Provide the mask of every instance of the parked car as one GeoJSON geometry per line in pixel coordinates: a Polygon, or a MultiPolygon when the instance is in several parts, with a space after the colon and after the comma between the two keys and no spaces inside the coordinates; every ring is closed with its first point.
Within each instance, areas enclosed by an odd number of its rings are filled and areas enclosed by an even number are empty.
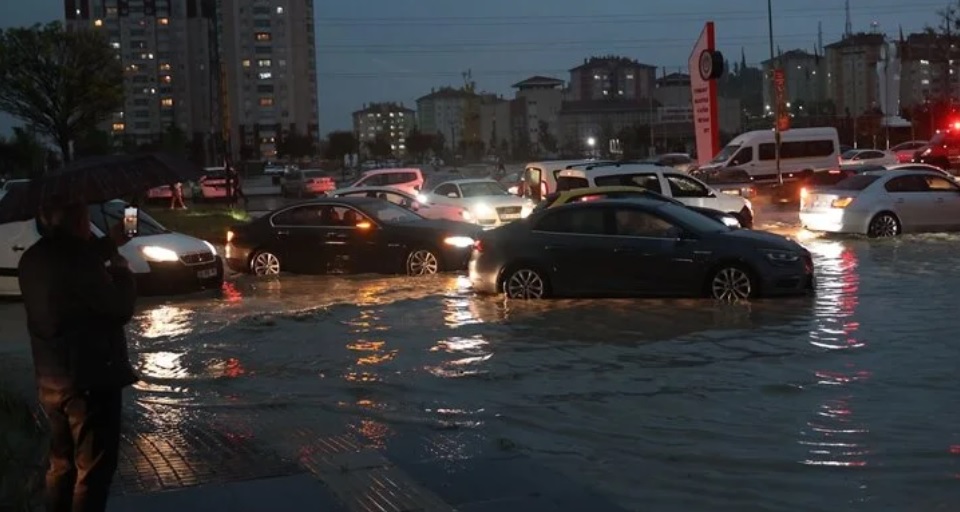
{"type": "Polygon", "coordinates": [[[683,153],[667,153],[654,157],[652,161],[660,165],[673,168],[680,172],[689,173],[697,167],[697,163],[689,154],[683,153]]]}
{"type": "Polygon", "coordinates": [[[812,189],[820,187],[828,187],[856,174],[872,170],[885,170],[884,166],[870,164],[866,165],[843,166],[835,169],[802,172],[795,180],[787,181],[780,185],[773,186],[772,202],[776,204],[799,204],[804,196],[812,189]]]}
{"type": "Polygon", "coordinates": [[[535,299],[553,296],[707,296],[722,300],[743,300],[757,297],[806,293],[814,286],[811,254],[797,243],[781,236],[765,232],[731,229],[684,206],[654,199],[624,199],[578,202],[537,212],[523,222],[516,223],[485,233],[477,243],[469,264],[469,278],[474,288],[480,293],[504,293],[508,298],[535,299]]]}
{"type": "Polygon", "coordinates": [[[904,233],[934,231],[952,231],[960,229],[960,187],[952,180],[936,172],[908,170],[886,170],[865,172],[841,181],[832,186],[813,190],[801,201],[800,218],[802,226],[812,231],[839,233],[865,234],[871,237],[892,237],[904,233]]]}
{"type": "Polygon", "coordinates": [[[688,173],[692,176],[701,180],[712,188],[725,194],[736,195],[750,199],[756,197],[757,192],[754,185],[754,181],[750,174],[745,170],[737,168],[721,168],[719,169],[712,169],[694,170],[688,173]]]}
{"type": "MultiPolygon", "coordinates": [[[[138,293],[146,295],[177,293],[219,288],[223,279],[223,262],[213,245],[206,241],[168,230],[143,210],[139,212],[139,234],[119,249],[120,254],[128,260],[137,282],[138,293]]],[[[5,246],[0,252],[0,295],[20,295],[17,271],[22,253],[40,239],[35,220],[0,225],[0,243],[5,246]]],[[[123,211],[127,204],[119,200],[90,207],[92,230],[96,237],[106,236],[112,226],[122,221],[123,211]]]]}
{"type": "Polygon", "coordinates": [[[306,169],[302,170],[294,170],[286,174],[284,179],[281,183],[281,195],[285,197],[296,197],[300,198],[305,197],[323,195],[335,189],[336,185],[334,179],[325,171],[318,169],[306,169]]]}
{"type": "Polygon", "coordinates": [[[441,204],[430,204],[422,202],[414,195],[402,190],[389,187],[359,187],[357,188],[347,188],[331,191],[327,196],[334,197],[366,197],[385,200],[414,212],[428,219],[443,219],[464,222],[464,211],[463,207],[441,204]]]}
{"type": "Polygon", "coordinates": [[[458,207],[463,210],[463,220],[477,224],[485,228],[493,228],[522,218],[524,205],[532,204],[530,201],[510,193],[499,183],[492,179],[464,179],[450,181],[440,184],[429,193],[421,195],[423,200],[429,204],[441,204],[458,207]]]}
{"type": "MultiPolygon", "coordinates": [[[[658,193],[638,187],[611,186],[609,187],[601,187],[577,189],[551,194],[543,201],[537,204],[531,213],[568,204],[574,202],[581,202],[608,199],[618,199],[641,198],[670,202],[682,206],[687,206],[682,203],[658,193]]],[[[733,228],[738,228],[742,227],[735,216],[718,210],[693,206],[686,207],[720,222],[726,226],[733,228]]],[[[525,213],[524,217],[530,215],[525,213]]]]}
{"type": "Polygon", "coordinates": [[[840,166],[869,165],[892,165],[898,163],[897,156],[889,152],[873,149],[854,149],[841,154],[840,166]]]}
{"type": "Polygon", "coordinates": [[[362,173],[359,179],[349,186],[352,188],[360,187],[387,186],[401,189],[413,194],[417,194],[422,189],[424,182],[424,177],[422,171],[417,168],[387,168],[373,170],[362,173]]]}
{"type": "Polygon", "coordinates": [[[890,166],[886,166],[886,170],[913,170],[934,172],[954,181],[960,183],[960,176],[957,176],[939,167],[927,164],[917,163],[908,163],[904,164],[899,164],[890,166]]]}
{"type": "Polygon", "coordinates": [[[427,219],[407,209],[380,199],[352,197],[318,199],[278,209],[248,224],[233,227],[228,231],[225,252],[228,265],[236,271],[262,275],[277,275],[281,270],[295,273],[360,272],[397,273],[421,275],[465,268],[473,243],[481,230],[475,226],[460,222],[427,219]]]}
{"type": "Polygon", "coordinates": [[[917,150],[912,161],[916,163],[924,163],[936,166],[945,169],[956,169],[960,164],[960,125],[955,124],[944,130],[938,130],[933,136],[927,145],[917,150]]]}
{"type": "Polygon", "coordinates": [[[888,150],[896,156],[899,163],[907,163],[912,162],[916,152],[927,145],[929,141],[909,141],[894,146],[888,150]]]}
{"type": "Polygon", "coordinates": [[[686,205],[709,208],[726,212],[737,217],[741,225],[746,228],[752,228],[754,220],[753,206],[750,200],[744,197],[721,193],[694,177],[660,166],[637,164],[611,164],[594,166],[584,169],[567,169],[560,171],[557,181],[557,189],[561,191],[582,188],[605,186],[634,186],[648,189],[679,201],[686,205]]]}
{"type": "Polygon", "coordinates": [[[564,160],[533,162],[526,164],[522,178],[521,195],[538,203],[547,195],[557,191],[557,177],[562,170],[584,166],[605,163],[615,163],[611,161],[602,161],[594,159],[583,159],[579,160],[564,160]]]}
{"type": "Polygon", "coordinates": [[[227,199],[227,175],[225,167],[208,167],[204,169],[204,174],[198,181],[200,192],[200,198],[203,200],[227,199]]]}

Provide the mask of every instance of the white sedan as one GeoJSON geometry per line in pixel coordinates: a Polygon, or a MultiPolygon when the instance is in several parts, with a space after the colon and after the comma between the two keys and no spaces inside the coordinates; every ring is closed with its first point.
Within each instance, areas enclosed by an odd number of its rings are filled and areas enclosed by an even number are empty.
{"type": "Polygon", "coordinates": [[[390,187],[353,187],[331,191],[327,195],[331,197],[366,197],[379,198],[413,211],[423,217],[430,219],[443,219],[464,222],[464,209],[459,206],[440,204],[430,204],[423,202],[415,196],[404,190],[390,187]]]}
{"type": "Polygon", "coordinates": [[[461,179],[444,182],[435,187],[431,193],[421,194],[421,200],[432,205],[445,205],[458,207],[463,211],[462,220],[480,225],[485,228],[497,227],[521,218],[524,211],[532,211],[533,204],[530,200],[512,194],[498,182],[492,179],[461,179]]]}
{"type": "Polygon", "coordinates": [[[830,187],[813,189],[801,199],[800,222],[808,230],[837,233],[865,234],[871,237],[892,237],[903,233],[953,231],[960,230],[960,187],[952,180],[936,172],[908,170],[888,170],[884,171],[868,171],[845,179],[830,187]]]}
{"type": "MultiPolygon", "coordinates": [[[[141,210],[139,216],[138,235],[118,250],[128,260],[137,282],[138,293],[145,295],[188,292],[203,289],[219,288],[223,279],[223,262],[213,245],[206,241],[167,230],[154,219],[141,210]]],[[[20,296],[17,271],[22,254],[40,238],[35,219],[21,222],[0,224],[0,295],[20,296]]],[[[92,230],[95,236],[100,237],[109,232],[109,227],[121,221],[126,203],[119,201],[113,201],[103,205],[90,206],[92,230]]]]}
{"type": "Polygon", "coordinates": [[[843,166],[888,165],[894,165],[900,163],[895,153],[872,149],[852,149],[843,153],[840,158],[840,165],[843,166]]]}

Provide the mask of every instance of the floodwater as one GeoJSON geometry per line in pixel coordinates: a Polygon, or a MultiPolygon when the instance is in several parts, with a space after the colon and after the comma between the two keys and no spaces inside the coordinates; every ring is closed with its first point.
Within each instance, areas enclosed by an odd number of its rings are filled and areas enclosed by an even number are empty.
{"type": "Polygon", "coordinates": [[[727,305],[700,300],[569,300],[526,303],[474,296],[462,277],[287,277],[263,280],[243,277],[228,283],[219,297],[203,296],[147,302],[131,327],[131,344],[144,380],[136,389],[136,403],[170,424],[199,420],[204,414],[235,414],[239,426],[278,439],[299,424],[336,426],[351,421],[366,438],[389,444],[391,429],[407,425],[474,431],[507,441],[537,461],[587,484],[632,511],[923,511],[960,509],[960,418],[958,311],[960,286],[960,235],[910,236],[895,240],[805,238],[797,236],[814,254],[819,289],[814,297],[727,305]]]}

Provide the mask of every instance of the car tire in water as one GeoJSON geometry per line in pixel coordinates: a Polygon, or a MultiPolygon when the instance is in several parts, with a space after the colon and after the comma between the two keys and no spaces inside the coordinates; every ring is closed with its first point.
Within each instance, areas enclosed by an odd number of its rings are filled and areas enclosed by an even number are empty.
{"type": "Polygon", "coordinates": [[[418,248],[408,253],[405,263],[405,271],[407,275],[413,276],[438,274],[440,267],[440,261],[436,251],[425,248],[418,248]]]}
{"type": "Polygon", "coordinates": [[[549,285],[547,280],[542,271],[530,266],[518,266],[507,271],[504,275],[503,281],[501,286],[504,294],[507,298],[527,300],[534,299],[541,299],[549,296],[549,285]]]}
{"type": "Polygon", "coordinates": [[[255,275],[260,276],[275,276],[279,274],[281,270],[281,262],[279,257],[274,253],[267,251],[258,251],[251,257],[250,264],[250,272],[255,275]]]}
{"type": "Polygon", "coordinates": [[[875,215],[868,226],[867,235],[871,238],[883,238],[894,237],[900,234],[901,226],[899,219],[892,212],[882,212],[875,215]]]}
{"type": "Polygon", "coordinates": [[[735,264],[723,264],[716,268],[710,275],[706,284],[706,291],[709,296],[716,300],[727,302],[735,302],[755,298],[758,294],[758,284],[752,272],[744,266],[735,264]]]}

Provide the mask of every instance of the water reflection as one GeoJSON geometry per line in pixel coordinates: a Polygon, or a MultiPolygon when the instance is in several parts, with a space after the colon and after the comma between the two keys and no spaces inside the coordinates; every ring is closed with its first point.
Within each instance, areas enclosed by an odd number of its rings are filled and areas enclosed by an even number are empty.
{"type": "Polygon", "coordinates": [[[446,359],[435,365],[428,365],[425,369],[436,377],[447,378],[459,378],[476,376],[485,374],[489,371],[485,363],[493,357],[493,352],[489,347],[489,343],[482,336],[478,335],[470,338],[453,337],[438,341],[434,346],[430,348],[430,352],[441,352],[455,356],[455,359],[446,359]]]}
{"type": "Polygon", "coordinates": [[[181,336],[191,333],[193,328],[195,312],[184,308],[175,306],[163,305],[148,310],[135,319],[134,324],[142,337],[148,339],[181,336]]]}

